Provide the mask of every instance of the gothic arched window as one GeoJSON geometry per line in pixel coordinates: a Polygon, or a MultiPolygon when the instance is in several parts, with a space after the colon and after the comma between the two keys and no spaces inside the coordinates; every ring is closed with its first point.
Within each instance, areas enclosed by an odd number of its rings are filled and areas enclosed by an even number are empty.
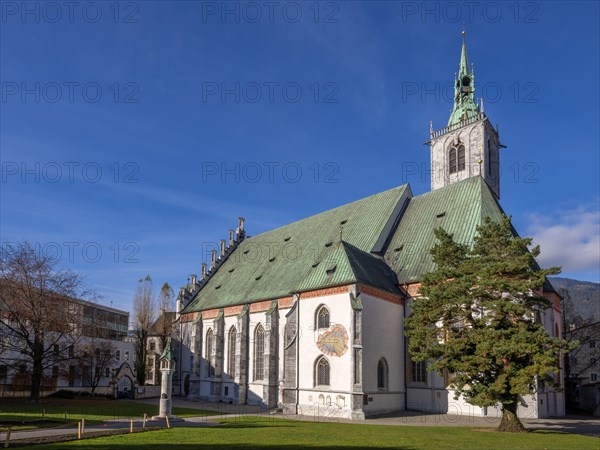
{"type": "Polygon", "coordinates": [[[457,172],[457,149],[455,148],[451,148],[449,154],[449,173],[452,174],[457,172]]]}
{"type": "Polygon", "coordinates": [[[329,310],[324,306],[322,306],[319,310],[318,308],[317,317],[317,328],[319,329],[324,328],[328,328],[330,324],[330,317],[329,310]]]}
{"type": "Polygon", "coordinates": [[[206,339],[205,358],[207,362],[207,374],[209,377],[214,375],[214,369],[211,363],[211,357],[213,352],[214,344],[214,336],[213,332],[211,328],[209,328],[206,333],[206,339]]]}
{"type": "Polygon", "coordinates": [[[253,376],[254,380],[262,380],[264,377],[264,331],[263,326],[259,324],[256,328],[255,332],[254,347],[254,372],[253,376]]]}
{"type": "Polygon", "coordinates": [[[465,149],[464,145],[460,144],[457,150],[457,161],[458,159],[457,166],[457,170],[460,171],[465,170],[465,149]]]}
{"type": "Polygon", "coordinates": [[[235,377],[235,370],[236,338],[237,334],[236,329],[233,325],[228,334],[228,373],[231,379],[235,377]]]}
{"type": "Polygon", "coordinates": [[[378,363],[377,370],[377,385],[378,389],[388,389],[388,366],[387,361],[383,358],[381,358],[378,363]]]}
{"type": "Polygon", "coordinates": [[[330,367],[328,362],[325,357],[320,357],[317,361],[315,365],[315,386],[329,386],[330,382],[330,367]]]}

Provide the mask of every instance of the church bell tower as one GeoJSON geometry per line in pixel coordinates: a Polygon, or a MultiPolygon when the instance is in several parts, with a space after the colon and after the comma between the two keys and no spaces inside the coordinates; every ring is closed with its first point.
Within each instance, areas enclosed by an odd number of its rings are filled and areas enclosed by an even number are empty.
{"type": "Polygon", "coordinates": [[[448,123],[446,127],[436,131],[430,125],[430,138],[429,142],[431,155],[431,190],[437,189],[458,181],[475,176],[481,176],[487,183],[498,200],[500,196],[499,150],[502,146],[499,141],[498,130],[492,126],[483,109],[483,99],[478,106],[474,98],[475,86],[475,79],[473,66],[469,67],[466,48],[465,35],[463,30],[463,40],[458,74],[455,76],[454,89],[454,105],[448,123]]]}

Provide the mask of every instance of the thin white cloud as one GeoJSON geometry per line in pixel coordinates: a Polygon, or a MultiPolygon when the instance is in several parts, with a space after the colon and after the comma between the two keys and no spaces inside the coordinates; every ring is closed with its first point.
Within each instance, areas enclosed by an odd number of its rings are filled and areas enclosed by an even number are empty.
{"type": "Polygon", "coordinates": [[[532,236],[535,243],[541,245],[541,253],[538,259],[542,267],[557,266],[562,266],[564,272],[574,272],[589,271],[598,273],[600,269],[600,210],[598,205],[590,207],[581,205],[572,209],[555,211],[544,215],[537,213],[530,215],[529,220],[528,234],[532,236]]]}

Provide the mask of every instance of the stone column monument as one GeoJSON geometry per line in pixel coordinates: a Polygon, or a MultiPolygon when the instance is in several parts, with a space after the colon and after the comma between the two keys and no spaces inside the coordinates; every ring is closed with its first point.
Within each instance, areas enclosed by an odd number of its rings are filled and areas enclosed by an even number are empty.
{"type": "Polygon", "coordinates": [[[161,375],[161,390],[159,410],[159,415],[154,418],[163,418],[168,417],[171,421],[177,418],[171,414],[172,404],[172,377],[175,370],[175,359],[174,352],[171,345],[171,341],[170,338],[164,350],[159,359],[161,375]]]}

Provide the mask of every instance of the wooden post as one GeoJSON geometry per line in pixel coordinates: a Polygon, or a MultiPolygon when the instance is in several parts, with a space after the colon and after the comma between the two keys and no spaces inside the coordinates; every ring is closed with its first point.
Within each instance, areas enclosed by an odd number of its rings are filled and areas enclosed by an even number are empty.
{"type": "Polygon", "coordinates": [[[42,414],[42,419],[44,422],[45,418],[45,413],[46,413],[45,409],[43,409],[42,414]]]}
{"type": "Polygon", "coordinates": [[[7,448],[9,447],[10,439],[11,435],[12,427],[9,426],[6,434],[4,447],[7,448]]]}
{"type": "Polygon", "coordinates": [[[78,426],[77,431],[77,439],[81,439],[81,422],[79,421],[77,425],[78,426]]]}
{"type": "Polygon", "coordinates": [[[168,416],[165,416],[167,427],[169,429],[170,429],[170,425],[169,418],[168,416]]]}
{"type": "Polygon", "coordinates": [[[148,414],[144,413],[143,420],[143,427],[145,430],[146,425],[147,415],[148,414]]]}
{"type": "Polygon", "coordinates": [[[130,433],[133,433],[133,418],[130,418],[130,433]]]}
{"type": "Polygon", "coordinates": [[[85,431],[85,418],[82,418],[81,423],[81,433],[83,434],[85,431]]]}

